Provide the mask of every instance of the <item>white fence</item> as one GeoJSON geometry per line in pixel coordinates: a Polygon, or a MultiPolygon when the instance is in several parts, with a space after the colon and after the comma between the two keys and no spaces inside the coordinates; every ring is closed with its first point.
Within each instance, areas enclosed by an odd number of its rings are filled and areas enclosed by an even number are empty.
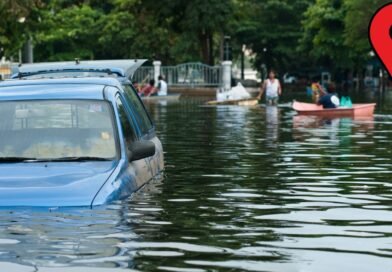
{"type": "MultiPolygon", "coordinates": [[[[199,87],[217,87],[222,86],[222,66],[210,66],[200,63],[187,63],[174,66],[165,66],[159,67],[160,74],[164,77],[170,86],[199,87]]],[[[158,77],[154,73],[154,67],[152,66],[150,67],[142,67],[137,70],[132,80],[141,83],[146,83],[151,79],[155,79],[158,77]]]]}

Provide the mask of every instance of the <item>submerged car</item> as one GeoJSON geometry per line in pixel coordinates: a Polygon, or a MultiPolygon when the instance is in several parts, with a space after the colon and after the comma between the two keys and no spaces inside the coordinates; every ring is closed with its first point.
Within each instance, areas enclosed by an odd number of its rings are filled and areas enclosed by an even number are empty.
{"type": "Polygon", "coordinates": [[[93,206],[105,204],[128,197],[152,179],[160,175],[164,169],[162,144],[155,134],[155,128],[137,93],[132,89],[126,91],[117,79],[108,77],[73,78],[28,80],[12,80],[0,83],[0,206],[37,206],[42,207],[93,206]]]}

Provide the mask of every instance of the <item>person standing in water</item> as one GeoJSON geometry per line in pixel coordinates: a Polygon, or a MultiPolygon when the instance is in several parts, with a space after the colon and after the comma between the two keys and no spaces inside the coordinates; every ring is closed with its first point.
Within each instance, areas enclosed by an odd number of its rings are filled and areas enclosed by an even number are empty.
{"type": "Polygon", "coordinates": [[[163,77],[164,76],[159,75],[158,80],[159,80],[157,89],[158,93],[158,96],[167,96],[168,88],[168,86],[163,77]]]}
{"type": "Polygon", "coordinates": [[[278,103],[279,97],[282,93],[282,90],[281,85],[279,81],[276,77],[275,73],[272,69],[269,73],[268,77],[264,82],[261,87],[260,93],[257,97],[258,100],[260,100],[263,94],[266,93],[266,104],[269,105],[277,105],[278,103]]]}

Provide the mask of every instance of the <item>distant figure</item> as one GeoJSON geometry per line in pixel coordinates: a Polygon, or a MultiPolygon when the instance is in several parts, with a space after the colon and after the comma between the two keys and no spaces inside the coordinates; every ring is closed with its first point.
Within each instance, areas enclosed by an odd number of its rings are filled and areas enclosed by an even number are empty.
{"type": "Polygon", "coordinates": [[[155,80],[153,79],[151,79],[148,84],[141,89],[140,94],[141,96],[145,96],[147,97],[155,94],[156,92],[155,84],[155,80]]]}
{"type": "Polygon", "coordinates": [[[312,92],[312,98],[315,103],[317,103],[319,100],[321,95],[325,94],[325,92],[323,88],[320,83],[320,82],[317,78],[313,78],[311,86],[312,92]]]}
{"type": "Polygon", "coordinates": [[[158,78],[159,82],[158,83],[157,92],[158,90],[158,96],[167,96],[168,86],[163,77],[163,76],[160,75],[158,78]]]}
{"type": "Polygon", "coordinates": [[[269,105],[277,105],[278,103],[279,97],[282,93],[281,85],[278,79],[276,79],[276,75],[274,71],[272,69],[269,73],[268,79],[265,80],[262,86],[259,94],[257,98],[259,101],[264,93],[265,91],[266,95],[266,104],[269,105]]]}
{"type": "Polygon", "coordinates": [[[311,81],[307,81],[306,88],[306,95],[309,96],[313,96],[312,83],[311,81]]]}
{"type": "Polygon", "coordinates": [[[340,103],[340,101],[336,93],[336,85],[333,83],[329,83],[327,86],[327,93],[326,93],[322,96],[321,97],[317,103],[318,105],[322,105],[324,109],[328,109],[335,108],[339,107],[340,103]]]}

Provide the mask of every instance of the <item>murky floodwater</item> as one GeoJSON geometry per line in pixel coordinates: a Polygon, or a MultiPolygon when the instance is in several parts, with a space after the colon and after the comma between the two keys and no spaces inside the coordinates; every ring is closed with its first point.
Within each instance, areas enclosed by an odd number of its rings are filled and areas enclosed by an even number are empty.
{"type": "Polygon", "coordinates": [[[353,271],[392,271],[392,98],[381,99],[371,93],[357,95],[357,99],[379,101],[380,107],[374,118],[353,120],[349,118],[330,120],[297,116],[287,107],[203,107],[200,102],[187,100],[177,103],[149,105],[166,152],[166,179],[162,182],[153,182],[129,200],[95,210],[32,210],[0,211],[0,271],[52,271],[117,271],[124,268],[145,271],[353,271]]]}

